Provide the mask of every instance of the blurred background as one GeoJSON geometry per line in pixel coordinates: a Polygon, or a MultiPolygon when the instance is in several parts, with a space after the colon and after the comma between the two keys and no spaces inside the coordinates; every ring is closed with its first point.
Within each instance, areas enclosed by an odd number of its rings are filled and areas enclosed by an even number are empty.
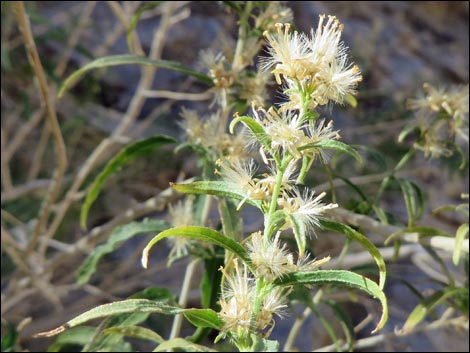
{"type": "MultiPolygon", "coordinates": [[[[198,175],[196,156],[186,149],[176,154],[164,149],[148,157],[140,157],[108,180],[89,215],[88,230],[79,229],[79,215],[83,194],[78,192],[68,201],[65,195],[77,173],[98,145],[111,134],[130,113],[140,76],[140,67],[130,65],[92,71],[75,84],[60,100],[54,100],[69,162],[54,213],[70,202],[53,235],[56,243],[51,243],[42,258],[33,251],[23,258],[27,270],[21,268],[8,248],[17,248],[20,260],[26,247],[56,163],[50,129],[45,127],[40,98],[12,9],[2,1],[1,89],[2,221],[2,337],[20,324],[20,348],[35,351],[46,349],[55,339],[32,339],[32,334],[54,328],[94,306],[127,297],[150,286],[166,287],[178,295],[187,261],[180,260],[167,269],[166,258],[169,248],[165,243],[156,248],[151,268],[144,272],[140,266],[140,253],[152,234],[132,239],[102,260],[89,283],[83,286],[75,283],[76,271],[92,248],[103,242],[115,226],[144,216],[160,219],[168,217],[165,204],[179,197],[172,192],[159,207],[145,207],[145,202],[168,188],[169,182],[198,175]],[[136,215],[126,216],[127,209],[141,210],[136,215]]],[[[385,156],[385,165],[338,165],[342,174],[348,177],[380,173],[392,168],[409,145],[396,143],[398,134],[415,116],[406,107],[406,100],[418,96],[425,81],[436,86],[467,85],[469,78],[469,3],[435,1],[403,2],[397,1],[353,2],[291,1],[284,4],[292,9],[295,25],[299,31],[308,33],[317,26],[319,14],[334,14],[344,25],[343,38],[350,51],[350,57],[360,67],[364,80],[358,87],[357,108],[336,106],[321,113],[334,120],[344,142],[371,146],[385,156]]],[[[26,3],[36,45],[54,98],[63,80],[76,70],[98,57],[128,53],[125,24],[145,2],[36,1],[26,3]]],[[[161,58],[179,62],[195,70],[201,70],[199,52],[204,49],[220,50],[222,34],[236,41],[237,17],[220,2],[179,2],[171,23],[161,40],[161,58]]],[[[426,160],[419,154],[402,173],[413,180],[425,191],[427,213],[443,204],[459,204],[461,193],[468,193],[468,164],[462,172],[458,155],[447,160],[426,160]]],[[[163,133],[183,140],[184,134],[178,124],[183,107],[205,112],[210,99],[201,100],[163,95],[145,98],[136,110],[124,143],[163,133]]],[[[385,329],[388,334],[403,322],[419,301],[400,280],[405,279],[424,291],[434,288],[433,279],[422,272],[410,256],[388,264],[389,276],[386,292],[389,297],[390,319],[385,329]]],[[[468,331],[441,329],[402,338],[386,339],[367,351],[468,351],[468,331]]],[[[151,85],[152,90],[178,91],[203,94],[205,86],[182,73],[159,68],[151,85]]],[[[144,52],[148,53],[162,17],[160,7],[144,12],[135,29],[144,52]]],[[[301,350],[312,350],[332,343],[319,323],[312,319],[307,321],[295,347],[301,350]]],[[[319,234],[315,244],[321,254],[335,254],[341,249],[343,238],[319,234]]],[[[425,217],[421,222],[453,232],[462,219],[454,215],[425,217]]],[[[392,191],[383,199],[387,209],[406,224],[406,210],[398,193],[392,191]]],[[[82,184],[88,186],[105,162],[123,146],[115,143],[102,153],[82,184]]],[[[279,321],[272,336],[284,340],[293,320],[292,316],[279,321]]],[[[243,213],[247,231],[255,231],[259,225],[259,217],[246,208],[243,213]]],[[[356,324],[364,319],[364,304],[358,301],[347,308],[356,324]]],[[[345,204],[355,202],[349,190],[340,189],[338,194],[345,204]]],[[[198,283],[195,279],[189,303],[198,304],[198,283]]],[[[158,321],[162,336],[169,332],[168,322],[158,321]]],[[[310,182],[320,184],[326,182],[326,177],[311,175],[310,182]]],[[[381,179],[371,180],[371,188],[376,188],[381,179]]],[[[373,325],[362,332],[367,337],[373,325]]],[[[276,87],[272,84],[272,93],[276,98],[276,87]]],[[[465,282],[464,273],[456,273],[465,282]]]]}

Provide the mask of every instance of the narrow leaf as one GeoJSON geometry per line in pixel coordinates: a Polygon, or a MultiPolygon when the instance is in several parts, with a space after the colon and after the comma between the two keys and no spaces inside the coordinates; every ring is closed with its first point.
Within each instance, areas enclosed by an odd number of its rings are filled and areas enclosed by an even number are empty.
{"type": "Polygon", "coordinates": [[[303,151],[303,150],[323,148],[330,149],[334,149],[350,155],[356,159],[357,161],[362,163],[362,158],[358,152],[355,149],[348,145],[339,141],[333,140],[323,140],[313,143],[307,144],[298,148],[299,151],[303,151]]]}
{"type": "Polygon", "coordinates": [[[348,226],[332,221],[324,219],[321,219],[320,222],[323,227],[329,230],[338,232],[344,234],[350,238],[356,241],[360,244],[369,252],[376,262],[379,270],[379,285],[380,289],[383,289],[385,283],[386,275],[386,268],[385,263],[381,254],[379,250],[375,246],[369,239],[359,232],[348,226]]]}
{"type": "Polygon", "coordinates": [[[104,334],[116,334],[120,335],[139,339],[148,340],[158,343],[162,343],[164,340],[160,335],[153,331],[147,328],[142,327],[138,326],[131,325],[127,326],[123,326],[115,327],[108,328],[104,330],[104,334]]]}
{"type": "Polygon", "coordinates": [[[408,227],[413,227],[416,219],[420,218],[423,212],[424,206],[424,202],[421,190],[416,184],[408,180],[401,178],[396,178],[399,184],[402,191],[408,215],[408,227]]]}
{"type": "Polygon", "coordinates": [[[286,214],[285,211],[281,210],[276,210],[272,215],[270,221],[269,227],[267,230],[268,237],[271,238],[285,223],[286,214]]]}
{"type": "Polygon", "coordinates": [[[357,99],[351,94],[349,93],[344,96],[346,103],[348,103],[351,107],[356,108],[357,106],[357,99]]]}
{"type": "Polygon", "coordinates": [[[48,337],[53,336],[74,327],[95,319],[124,314],[151,313],[157,314],[172,315],[189,313],[189,316],[202,325],[211,325],[206,327],[221,328],[220,320],[214,318],[218,315],[210,309],[182,309],[178,307],[169,305],[165,302],[161,302],[145,299],[126,299],[128,300],[119,301],[98,306],[84,313],[69,321],[65,324],[53,330],[36,334],[35,337],[48,337]]]}
{"type": "MultiPolygon", "coordinates": [[[[88,326],[84,326],[80,327],[76,327],[70,330],[65,332],[58,336],[53,344],[48,347],[47,352],[60,352],[62,347],[68,345],[72,345],[85,346],[89,342],[91,337],[96,333],[96,328],[88,326]]],[[[2,353],[6,351],[2,349],[2,353]]]]}
{"type": "Polygon", "coordinates": [[[229,130],[233,135],[234,128],[237,123],[242,122],[253,134],[260,144],[264,147],[269,151],[271,150],[271,139],[269,135],[265,131],[263,127],[254,119],[248,116],[239,116],[232,120],[230,124],[229,130]]]}
{"type": "Polygon", "coordinates": [[[109,161],[101,172],[94,181],[86,196],[86,198],[82,207],[80,217],[81,226],[84,230],[86,227],[86,221],[89,209],[98,196],[102,186],[109,177],[120,168],[136,157],[150,152],[164,145],[176,142],[176,140],[167,136],[156,136],[138,141],[124,148],[113,158],[109,161]]]}
{"type": "Polygon", "coordinates": [[[129,27],[127,31],[127,41],[129,50],[132,51],[133,39],[133,33],[141,16],[143,13],[156,7],[162,3],[164,1],[153,1],[149,3],[142,6],[136,11],[131,20],[129,27]]]}
{"type": "Polygon", "coordinates": [[[431,227],[420,226],[418,227],[411,227],[404,229],[398,231],[393,233],[384,241],[384,245],[390,244],[391,242],[401,238],[401,236],[405,234],[416,233],[423,237],[430,237],[438,235],[448,237],[452,237],[451,234],[437,228],[431,227]]]}
{"type": "Polygon", "coordinates": [[[435,307],[445,301],[447,298],[463,294],[468,294],[468,290],[463,288],[458,288],[456,289],[450,289],[438,291],[429,297],[424,299],[420,304],[416,306],[409,316],[404,325],[402,331],[406,333],[414,329],[435,307]]]}
{"type": "Polygon", "coordinates": [[[387,163],[386,158],[383,153],[382,153],[376,149],[369,146],[363,145],[354,145],[353,148],[364,150],[367,154],[370,157],[377,162],[378,167],[379,166],[380,170],[385,171],[387,170],[387,163]]]}
{"type": "Polygon", "coordinates": [[[217,196],[222,197],[228,197],[236,200],[243,201],[258,208],[261,208],[261,202],[249,199],[244,191],[236,184],[224,181],[197,181],[197,182],[177,184],[170,184],[174,189],[180,192],[194,194],[208,194],[217,196]]]}
{"type": "Polygon", "coordinates": [[[387,298],[383,292],[375,282],[365,277],[350,271],[338,270],[320,270],[312,272],[299,272],[289,274],[277,279],[274,283],[274,285],[283,286],[300,285],[333,284],[344,285],[364,291],[381,302],[382,306],[382,314],[379,322],[376,327],[372,332],[373,333],[381,329],[385,324],[388,319],[388,313],[387,298]]]}
{"type": "Polygon", "coordinates": [[[301,257],[304,255],[306,247],[306,232],[305,223],[301,218],[291,214],[288,214],[287,217],[289,218],[294,234],[298,248],[299,252],[299,256],[301,257]]]}
{"type": "Polygon", "coordinates": [[[177,236],[210,242],[226,249],[234,253],[247,264],[250,269],[252,269],[251,259],[245,249],[238,243],[232,239],[226,237],[222,234],[209,228],[194,226],[186,226],[182,227],[173,228],[162,232],[153,238],[143,250],[142,259],[142,264],[144,268],[147,268],[149,250],[159,241],[170,236],[177,236]]]}
{"type": "Polygon", "coordinates": [[[353,344],[353,340],[355,335],[354,330],[354,326],[349,315],[335,302],[331,300],[327,301],[327,303],[332,309],[334,314],[339,321],[345,335],[348,347],[348,351],[352,351],[353,344]]]}
{"type": "Polygon", "coordinates": [[[159,220],[146,219],[141,222],[132,222],[123,226],[118,227],[113,230],[106,243],[97,247],[91,252],[78,271],[77,278],[77,284],[83,284],[87,283],[92,275],[95,271],[98,263],[102,257],[114,251],[121,246],[123,242],[137,235],[144,234],[151,232],[153,233],[161,231],[170,227],[167,222],[159,220]]]}
{"type": "Polygon", "coordinates": [[[71,83],[87,72],[93,69],[115,66],[132,64],[149,65],[165,69],[168,69],[187,74],[196,78],[210,86],[213,86],[213,82],[211,78],[199,72],[190,69],[176,62],[161,60],[153,60],[146,57],[131,55],[114,55],[112,56],[108,56],[97,59],[86,65],[72,74],[65,80],[60,89],[58,95],[59,99],[64,94],[65,90],[69,87],[71,83]]]}
{"type": "Polygon", "coordinates": [[[400,133],[398,137],[398,141],[399,143],[403,142],[406,137],[412,132],[420,133],[420,129],[418,126],[414,125],[408,125],[410,126],[406,126],[400,133]]]}
{"type": "Polygon", "coordinates": [[[239,213],[236,209],[237,205],[235,204],[233,200],[227,199],[220,199],[218,203],[219,213],[221,217],[222,226],[223,232],[226,236],[235,240],[241,240],[243,233],[243,219],[239,213]]]}
{"type": "Polygon", "coordinates": [[[464,240],[466,236],[469,232],[469,225],[467,222],[466,224],[462,224],[457,230],[455,239],[456,239],[455,245],[453,253],[453,262],[455,266],[457,266],[459,262],[463,244],[464,240]]]}
{"type": "Polygon", "coordinates": [[[217,313],[211,309],[186,309],[184,313],[185,318],[192,324],[197,327],[207,327],[219,330],[223,327],[223,321],[219,318],[217,313]]]}

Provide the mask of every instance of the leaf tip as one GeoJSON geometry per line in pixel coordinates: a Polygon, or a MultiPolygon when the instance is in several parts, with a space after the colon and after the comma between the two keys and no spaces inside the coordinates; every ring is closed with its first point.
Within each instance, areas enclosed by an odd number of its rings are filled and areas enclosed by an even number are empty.
{"type": "Polygon", "coordinates": [[[34,335],[33,334],[33,338],[37,338],[50,337],[54,336],[63,332],[67,330],[67,329],[71,327],[67,324],[66,324],[59,327],[49,331],[45,332],[41,332],[34,335]]]}
{"type": "Polygon", "coordinates": [[[143,268],[146,269],[148,268],[148,254],[149,252],[147,248],[145,249],[144,250],[142,254],[141,263],[143,268]]]}

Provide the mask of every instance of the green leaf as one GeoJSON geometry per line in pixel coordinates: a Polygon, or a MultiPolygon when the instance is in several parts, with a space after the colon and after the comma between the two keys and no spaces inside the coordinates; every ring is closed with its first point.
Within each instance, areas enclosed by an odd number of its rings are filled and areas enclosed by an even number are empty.
{"type": "Polygon", "coordinates": [[[220,199],[218,203],[218,207],[221,218],[223,232],[226,236],[235,240],[241,240],[243,233],[243,219],[240,215],[236,208],[237,207],[233,200],[227,199],[220,199]]]}
{"type": "Polygon", "coordinates": [[[272,141],[269,135],[265,131],[263,127],[254,119],[248,116],[240,116],[233,119],[230,124],[229,129],[230,133],[234,133],[234,127],[237,123],[241,122],[250,130],[261,145],[266,148],[267,151],[271,151],[271,143],[272,141]]]}
{"type": "Polygon", "coordinates": [[[50,337],[82,324],[91,320],[112,316],[126,314],[149,313],[169,315],[184,314],[188,314],[190,318],[203,327],[211,327],[220,329],[222,325],[215,312],[210,309],[182,309],[178,307],[169,305],[165,302],[161,302],[145,299],[126,299],[128,300],[119,301],[98,306],[80,315],[57,328],[50,331],[36,334],[35,337],[50,337]]]}
{"type": "Polygon", "coordinates": [[[243,201],[249,204],[261,209],[261,202],[254,200],[249,199],[244,191],[236,184],[230,182],[222,181],[197,181],[197,182],[177,184],[170,184],[176,190],[183,193],[198,194],[208,194],[217,196],[222,197],[227,197],[238,200],[243,201]]]}
{"type": "Polygon", "coordinates": [[[226,237],[222,234],[209,228],[194,226],[185,226],[183,227],[179,227],[166,230],[154,237],[143,250],[142,259],[142,264],[144,268],[147,268],[149,250],[159,241],[170,236],[179,236],[209,242],[222,247],[234,253],[247,264],[251,271],[252,269],[251,259],[245,249],[238,243],[232,239],[226,237]]]}
{"type": "Polygon", "coordinates": [[[35,337],[50,337],[94,319],[102,318],[120,314],[139,313],[153,313],[174,315],[180,313],[182,309],[169,305],[165,302],[158,302],[146,299],[126,299],[128,300],[119,301],[98,306],[84,313],[69,321],[65,324],[57,328],[50,331],[36,334],[35,337]]]}
{"type": "Polygon", "coordinates": [[[84,346],[90,341],[90,337],[94,335],[97,329],[95,327],[85,326],[80,327],[76,327],[59,335],[53,344],[48,347],[47,352],[60,352],[64,346],[69,345],[73,345],[84,346]]]}
{"type": "Polygon", "coordinates": [[[86,196],[84,203],[81,209],[80,220],[81,226],[84,230],[86,227],[86,221],[89,209],[98,196],[102,186],[109,177],[120,168],[136,157],[150,152],[164,145],[176,142],[176,140],[167,136],[156,136],[138,141],[124,148],[113,158],[109,161],[101,172],[94,181],[86,196]]]}
{"type": "Polygon", "coordinates": [[[469,232],[469,224],[468,223],[464,224],[463,224],[457,229],[456,234],[455,240],[456,240],[454,249],[453,254],[453,262],[455,266],[457,266],[459,262],[463,244],[464,240],[466,236],[469,232]]]}
{"type": "Polygon", "coordinates": [[[308,173],[313,162],[313,159],[307,156],[303,156],[302,159],[302,165],[297,178],[296,183],[297,184],[303,184],[306,176],[307,176],[308,173]]]}
{"type": "Polygon", "coordinates": [[[15,346],[17,342],[18,338],[18,333],[14,325],[10,323],[6,322],[4,326],[3,317],[2,319],[2,329],[1,348],[1,352],[15,352],[16,350],[15,346]]]}
{"type": "Polygon", "coordinates": [[[128,337],[152,341],[158,343],[162,343],[164,340],[160,335],[153,331],[147,328],[142,327],[133,325],[129,325],[127,326],[112,327],[104,330],[104,334],[116,334],[128,337]]]}
{"type": "Polygon", "coordinates": [[[314,304],[312,300],[310,300],[309,307],[311,309],[313,313],[320,322],[327,332],[331,339],[334,343],[337,351],[342,351],[340,343],[336,334],[336,332],[333,328],[331,324],[331,319],[327,319],[317,308],[315,304],[314,304]]]}
{"type": "Polygon", "coordinates": [[[278,352],[279,350],[279,342],[274,340],[267,340],[269,339],[262,338],[257,335],[252,333],[250,336],[252,341],[252,345],[250,351],[253,352],[278,352]]]}
{"type": "Polygon", "coordinates": [[[132,51],[133,40],[133,36],[132,35],[137,24],[140,18],[143,13],[156,7],[162,3],[164,1],[153,1],[140,7],[135,13],[132,18],[130,23],[129,28],[127,31],[127,41],[129,50],[132,51]]]}
{"type": "Polygon", "coordinates": [[[465,293],[468,295],[467,289],[463,288],[449,288],[445,290],[438,291],[429,297],[422,300],[420,304],[416,306],[409,316],[404,325],[402,329],[404,333],[408,333],[416,327],[436,306],[444,302],[447,298],[460,295],[465,293]]]}
{"type": "Polygon", "coordinates": [[[356,108],[357,106],[357,100],[352,94],[348,93],[344,96],[346,103],[348,103],[352,108],[356,108]]]}
{"type": "Polygon", "coordinates": [[[298,248],[300,257],[304,255],[306,247],[306,231],[305,222],[299,217],[295,215],[291,214],[287,214],[288,219],[289,218],[294,234],[298,248]]]}
{"type": "Polygon", "coordinates": [[[60,89],[58,95],[59,99],[64,94],[65,90],[69,87],[71,83],[87,72],[93,69],[115,66],[132,64],[149,65],[160,68],[172,70],[190,75],[211,86],[213,86],[213,82],[211,78],[199,72],[194,71],[176,62],[163,60],[153,60],[146,57],[131,55],[114,55],[112,56],[108,56],[97,59],[86,65],[72,74],[65,80],[60,89]]]}
{"type": "Polygon", "coordinates": [[[401,178],[391,177],[398,182],[402,191],[408,215],[408,227],[413,227],[416,219],[421,218],[424,208],[424,202],[421,190],[416,184],[408,180],[401,178]]]}
{"type": "Polygon", "coordinates": [[[137,235],[144,234],[151,232],[153,233],[161,231],[170,227],[167,222],[159,220],[144,219],[142,222],[132,222],[123,226],[120,226],[114,229],[110,235],[106,243],[95,248],[89,255],[79,269],[77,275],[77,283],[81,285],[87,283],[95,271],[98,263],[102,257],[114,251],[122,245],[127,240],[137,235]]]}
{"type": "Polygon", "coordinates": [[[175,350],[173,349],[181,350],[185,352],[217,352],[216,350],[209,348],[205,346],[193,343],[185,339],[181,338],[176,338],[169,340],[162,343],[156,348],[152,352],[167,352],[175,350]]]}
{"type": "Polygon", "coordinates": [[[224,324],[222,320],[219,318],[217,313],[211,309],[186,309],[184,313],[185,318],[192,324],[197,327],[207,327],[212,328],[220,331],[224,324]]]}
{"type": "Polygon", "coordinates": [[[413,131],[419,134],[420,130],[419,126],[415,125],[408,125],[410,126],[406,126],[400,133],[398,137],[398,141],[399,143],[403,142],[406,137],[413,131]]]}
{"type": "Polygon", "coordinates": [[[332,308],[334,314],[339,321],[345,335],[346,340],[348,347],[348,351],[352,351],[354,336],[355,338],[354,326],[349,315],[335,302],[331,300],[329,300],[325,303],[332,308]]]}
{"type": "Polygon", "coordinates": [[[350,238],[356,241],[360,244],[369,252],[376,262],[379,270],[379,285],[380,289],[383,289],[385,283],[386,277],[386,268],[385,263],[382,256],[380,252],[370,240],[361,233],[346,225],[342,224],[332,221],[324,219],[320,219],[320,222],[323,227],[331,231],[335,231],[344,234],[350,238]]]}
{"type": "Polygon", "coordinates": [[[217,305],[218,295],[220,291],[220,286],[222,274],[219,270],[220,267],[224,265],[224,261],[223,256],[219,257],[216,256],[209,259],[204,259],[204,273],[202,277],[200,286],[201,290],[201,304],[203,308],[210,308],[215,309],[216,305],[217,305]]]}
{"type": "Polygon", "coordinates": [[[272,215],[271,217],[269,226],[267,232],[268,238],[271,238],[285,223],[286,214],[285,211],[281,210],[276,210],[272,215]]]}
{"type": "MultiPolygon", "coordinates": [[[[126,344],[122,335],[113,333],[105,334],[104,331],[108,328],[126,326],[136,326],[141,324],[146,321],[151,313],[146,313],[137,312],[133,313],[127,313],[110,316],[101,322],[96,331],[95,335],[91,336],[83,350],[84,351],[92,352],[103,351],[114,351],[124,349],[124,344],[126,344]]],[[[178,306],[171,291],[166,288],[162,288],[150,287],[136,293],[131,296],[130,299],[149,299],[153,301],[163,302],[172,306],[178,306]]],[[[128,351],[132,351],[129,346],[128,351]]]]}
{"type": "Polygon", "coordinates": [[[353,148],[364,150],[367,154],[370,157],[377,162],[378,167],[379,166],[380,170],[385,171],[387,170],[387,164],[386,157],[381,152],[376,149],[369,146],[363,145],[354,145],[353,148]]]}
{"type": "Polygon", "coordinates": [[[334,149],[350,155],[355,158],[358,162],[362,163],[362,158],[358,152],[355,149],[348,145],[339,141],[333,140],[323,140],[313,143],[307,144],[298,148],[299,151],[303,151],[303,150],[323,148],[330,149],[334,149]]]}
{"type": "Polygon", "coordinates": [[[397,239],[401,239],[401,235],[412,233],[416,233],[423,237],[429,237],[438,235],[442,236],[451,237],[453,236],[451,234],[437,228],[420,226],[418,227],[411,227],[403,229],[393,233],[384,241],[384,246],[389,244],[397,239]]]}
{"type": "Polygon", "coordinates": [[[362,290],[380,301],[382,305],[382,314],[379,322],[376,327],[372,332],[373,333],[381,329],[385,324],[388,319],[388,313],[387,298],[383,292],[375,282],[365,277],[350,271],[338,270],[319,270],[312,272],[300,272],[288,274],[278,279],[274,282],[274,285],[281,286],[304,285],[329,284],[336,284],[343,285],[362,290]]]}

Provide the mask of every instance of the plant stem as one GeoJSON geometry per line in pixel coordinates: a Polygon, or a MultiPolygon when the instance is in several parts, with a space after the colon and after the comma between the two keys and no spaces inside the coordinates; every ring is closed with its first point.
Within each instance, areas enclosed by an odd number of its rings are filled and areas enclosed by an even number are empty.
{"type": "Polygon", "coordinates": [[[282,183],[285,167],[279,166],[278,167],[275,184],[268,212],[265,216],[265,220],[264,235],[265,240],[269,240],[269,231],[271,227],[272,215],[276,211],[278,199],[282,183]]]}
{"type": "MultiPolygon", "coordinates": [[[[190,288],[190,284],[196,268],[196,266],[199,262],[200,258],[196,258],[190,262],[186,269],[185,275],[182,286],[178,303],[179,307],[183,308],[186,306],[189,294],[190,288]]],[[[176,314],[173,323],[169,339],[177,338],[180,332],[183,319],[183,314],[176,314]]]]}

